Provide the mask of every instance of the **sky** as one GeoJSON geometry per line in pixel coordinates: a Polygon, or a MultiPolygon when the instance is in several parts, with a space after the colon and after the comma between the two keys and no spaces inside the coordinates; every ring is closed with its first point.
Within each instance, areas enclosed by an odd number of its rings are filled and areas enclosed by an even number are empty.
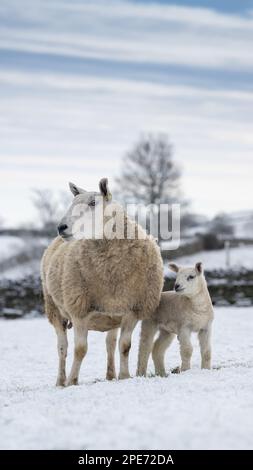
{"type": "Polygon", "coordinates": [[[210,216],[222,211],[229,212],[252,209],[253,145],[253,1],[208,1],[186,0],[176,1],[54,0],[0,0],[0,216],[4,217],[5,224],[13,226],[33,220],[35,216],[31,202],[31,188],[50,188],[56,190],[68,190],[68,181],[72,181],[86,189],[96,190],[100,178],[107,176],[112,187],[126,153],[143,133],[168,133],[174,148],[174,157],[182,169],[182,188],[194,211],[210,216]]]}

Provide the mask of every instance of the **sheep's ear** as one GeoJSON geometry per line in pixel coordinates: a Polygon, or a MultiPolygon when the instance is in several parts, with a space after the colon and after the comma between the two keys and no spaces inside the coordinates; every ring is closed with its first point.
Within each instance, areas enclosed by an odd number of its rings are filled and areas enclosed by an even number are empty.
{"type": "Polygon", "coordinates": [[[203,272],[203,266],[202,262],[198,262],[197,264],[196,262],[195,269],[197,273],[198,274],[202,274],[203,272]]]}
{"type": "Polygon", "coordinates": [[[77,196],[79,194],[87,192],[83,189],[70,182],[69,181],[69,186],[70,190],[74,196],[77,196]]]}
{"type": "Polygon", "coordinates": [[[169,267],[173,272],[177,273],[179,270],[178,264],[177,266],[175,263],[169,263],[169,267]]]}
{"type": "Polygon", "coordinates": [[[108,201],[112,198],[112,196],[109,189],[108,183],[108,179],[106,178],[102,178],[99,183],[99,187],[100,191],[104,198],[108,201]]]}

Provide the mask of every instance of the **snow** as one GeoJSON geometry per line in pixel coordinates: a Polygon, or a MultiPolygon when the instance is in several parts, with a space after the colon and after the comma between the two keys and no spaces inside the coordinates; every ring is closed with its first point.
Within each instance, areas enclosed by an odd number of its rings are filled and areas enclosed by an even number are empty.
{"type": "MultiPolygon", "coordinates": [[[[168,262],[174,261],[179,264],[184,265],[194,265],[197,261],[202,261],[206,270],[221,269],[226,269],[226,255],[225,250],[214,250],[212,251],[204,251],[181,257],[175,259],[170,259],[165,262],[164,268],[165,276],[171,276],[173,275],[168,268],[168,262]]],[[[253,270],[253,245],[243,245],[236,248],[230,248],[230,267],[237,270],[241,268],[253,270]]],[[[40,260],[33,260],[26,263],[18,265],[0,273],[0,279],[11,279],[13,280],[20,279],[29,275],[39,275],[40,269],[40,260]]]]}
{"type": "Polygon", "coordinates": [[[49,245],[49,239],[46,237],[38,237],[34,238],[28,235],[22,237],[9,235],[0,235],[0,280],[5,279],[16,280],[21,279],[30,275],[34,275],[38,276],[40,272],[40,264],[41,252],[49,245]],[[28,255],[32,259],[22,263],[18,261],[16,265],[11,262],[9,268],[1,266],[1,263],[9,259],[12,261],[12,258],[21,254],[28,255]]]}
{"type": "MultiPolygon", "coordinates": [[[[206,270],[221,269],[226,269],[226,254],[224,249],[220,250],[204,251],[181,257],[175,259],[178,264],[187,265],[192,265],[199,261],[202,261],[206,270]]],[[[9,269],[1,270],[0,275],[0,280],[5,279],[18,280],[30,275],[34,275],[38,276],[40,271],[40,258],[13,266],[12,265],[9,269]]],[[[17,254],[28,246],[32,246],[33,241],[28,238],[27,240],[14,236],[2,236],[0,238],[0,263],[5,260],[17,254]]],[[[230,249],[230,267],[233,269],[237,269],[244,268],[249,270],[253,270],[253,245],[243,245],[230,249]]],[[[36,242],[38,246],[38,250],[41,250],[41,246],[45,247],[49,244],[49,240],[44,237],[36,238],[35,244],[36,242]]],[[[174,249],[178,247],[171,242],[161,244],[163,249],[174,249]]],[[[171,272],[168,268],[168,261],[166,261],[164,269],[165,273],[165,276],[171,276],[171,272]]],[[[184,238],[180,240],[180,246],[185,245],[190,242],[188,238],[184,238]]],[[[173,259],[169,258],[169,262],[175,261],[173,259]]]]}
{"type": "MultiPolygon", "coordinates": [[[[225,248],[221,250],[203,251],[189,255],[177,258],[175,260],[176,263],[180,265],[193,265],[197,262],[201,261],[203,264],[205,269],[209,271],[216,269],[227,269],[226,262],[226,255],[225,248]]],[[[242,268],[250,270],[253,270],[253,245],[242,245],[235,248],[230,248],[230,268],[233,269],[238,270],[242,268]]],[[[165,264],[165,275],[169,276],[171,272],[167,267],[168,261],[165,264]]],[[[173,260],[169,260],[169,262],[175,261],[173,260]]]]}
{"type": "Polygon", "coordinates": [[[161,247],[161,251],[169,250],[173,250],[178,249],[179,245],[181,247],[187,245],[195,240],[195,238],[193,237],[184,238],[180,238],[180,236],[176,237],[176,235],[173,240],[166,241],[162,241],[160,247],[161,247]]]}
{"type": "Polygon", "coordinates": [[[249,211],[245,210],[247,211],[232,212],[234,213],[227,214],[229,223],[234,227],[235,235],[236,237],[241,238],[251,238],[252,240],[253,218],[253,212],[249,210],[249,211]]]}
{"type": "Polygon", "coordinates": [[[17,236],[1,235],[0,238],[0,261],[2,261],[14,255],[24,247],[24,240],[21,238],[17,236]]]}
{"type": "Polygon", "coordinates": [[[39,276],[40,272],[40,260],[35,260],[24,263],[18,265],[4,271],[4,272],[0,273],[0,279],[19,280],[31,275],[39,276]]]}
{"type": "MultiPolygon", "coordinates": [[[[109,382],[105,381],[105,335],[94,332],[89,333],[89,351],[82,367],[79,386],[58,389],[54,386],[57,365],[56,340],[53,328],[44,318],[39,319],[5,320],[0,321],[0,356],[1,366],[0,401],[1,405],[0,420],[0,448],[8,449],[157,449],[253,449],[253,352],[252,335],[253,313],[252,308],[232,308],[216,308],[213,341],[213,371],[201,371],[199,367],[199,353],[195,337],[192,370],[179,375],[170,375],[166,378],[151,377],[109,382]]],[[[179,364],[178,344],[175,340],[166,357],[167,370],[179,364]]],[[[130,360],[131,374],[135,373],[139,332],[138,326],[134,333],[130,360]]],[[[70,330],[70,350],[72,358],[72,330],[70,330]]],[[[149,372],[154,372],[150,361],[149,372]]]]}

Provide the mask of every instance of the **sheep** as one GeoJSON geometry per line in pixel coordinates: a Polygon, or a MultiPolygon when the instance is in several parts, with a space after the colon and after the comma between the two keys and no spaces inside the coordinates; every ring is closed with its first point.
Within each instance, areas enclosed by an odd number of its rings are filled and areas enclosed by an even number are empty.
{"type": "Polygon", "coordinates": [[[104,177],[99,184],[100,192],[89,192],[70,183],[70,189],[74,196],[72,204],[58,226],[59,235],[45,251],[41,264],[41,273],[46,315],[54,327],[57,335],[59,363],[56,385],[60,386],[77,384],[80,368],[87,351],[87,340],[88,330],[108,331],[107,340],[107,379],[115,378],[114,354],[116,342],[117,327],[121,328],[119,343],[120,359],[119,379],[129,378],[128,358],[133,330],[139,320],[150,317],[159,305],[163,284],[163,264],[159,248],[154,239],[150,236],[134,221],[129,218],[121,205],[113,201],[108,186],[108,180],[104,177]],[[74,358],[70,374],[66,383],[67,327],[73,324],[74,336],[74,358]],[[91,230],[95,219],[96,233],[91,230]]]}
{"type": "Polygon", "coordinates": [[[190,337],[192,332],[197,332],[199,340],[201,355],[201,367],[205,369],[211,369],[211,328],[214,315],[212,303],[208,290],[204,274],[202,263],[198,263],[193,267],[180,267],[172,262],[169,266],[176,274],[175,291],[162,292],[160,304],[150,319],[145,319],[142,323],[139,351],[137,373],[138,376],[146,376],[147,366],[149,356],[152,350],[152,357],[154,362],[156,375],[165,376],[164,356],[167,349],[177,334],[180,345],[181,363],[181,368],[177,368],[177,372],[189,370],[191,366],[191,358],[193,350],[190,337]],[[153,345],[153,340],[157,331],[159,331],[159,335],[153,345]]]}

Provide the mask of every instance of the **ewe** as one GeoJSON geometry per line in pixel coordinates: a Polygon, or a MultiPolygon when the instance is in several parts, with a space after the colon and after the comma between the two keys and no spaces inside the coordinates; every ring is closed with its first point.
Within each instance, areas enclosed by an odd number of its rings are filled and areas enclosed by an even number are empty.
{"type": "Polygon", "coordinates": [[[146,375],[148,359],[151,352],[155,366],[156,375],[165,376],[164,357],[166,351],[177,334],[180,345],[181,363],[181,372],[190,369],[190,363],[193,350],[190,337],[192,332],[197,332],[198,334],[202,360],[201,367],[207,369],[211,369],[211,327],[214,316],[212,304],[203,271],[202,263],[197,263],[195,267],[190,268],[180,267],[175,264],[169,265],[172,270],[177,273],[175,285],[175,291],[162,292],[159,306],[150,319],[145,319],[142,323],[139,352],[137,375],[142,376],[146,375]],[[153,346],[153,341],[155,334],[159,329],[159,335],[153,346]]]}
{"type": "Polygon", "coordinates": [[[129,218],[121,206],[111,200],[107,179],[102,179],[99,184],[100,192],[88,192],[70,183],[70,188],[75,197],[71,206],[58,228],[59,235],[47,249],[42,260],[41,272],[46,313],[56,332],[58,341],[59,368],[57,385],[64,386],[66,380],[67,332],[68,321],[73,324],[74,334],[74,359],[67,385],[77,384],[82,361],[87,351],[87,340],[88,330],[109,331],[107,338],[107,348],[108,358],[107,379],[115,378],[114,355],[117,327],[121,326],[121,334],[119,343],[120,357],[120,369],[119,378],[129,378],[128,359],[132,332],[138,320],[151,317],[159,303],[163,284],[163,265],[159,249],[155,242],[142,228],[129,218]]]}

